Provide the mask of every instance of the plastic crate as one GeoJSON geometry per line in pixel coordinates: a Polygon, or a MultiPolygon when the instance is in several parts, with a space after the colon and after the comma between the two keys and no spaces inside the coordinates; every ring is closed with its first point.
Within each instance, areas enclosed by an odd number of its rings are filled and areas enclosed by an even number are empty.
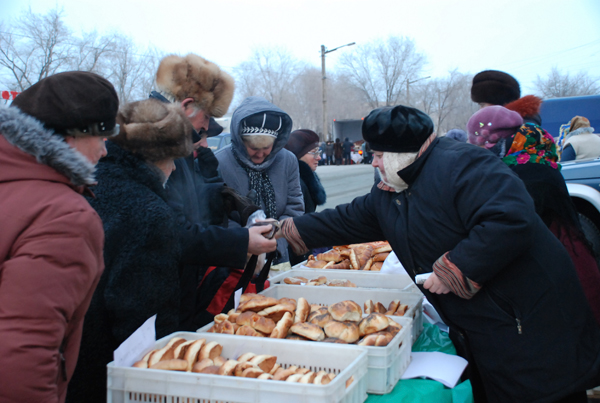
{"type": "Polygon", "coordinates": [[[366,377],[368,360],[366,348],[358,349],[354,346],[326,344],[310,346],[308,350],[306,342],[213,334],[205,334],[185,332],[178,332],[157,341],[156,348],[161,348],[173,337],[182,337],[189,340],[202,338],[220,343],[223,347],[222,356],[228,358],[236,357],[245,352],[275,355],[279,364],[284,367],[295,365],[309,368],[313,371],[324,370],[338,374],[328,385],[313,385],[278,381],[173,371],[143,369],[130,367],[116,367],[112,361],[107,367],[107,403],[149,402],[172,403],[254,403],[258,402],[315,403],[361,403],[366,400],[367,381],[366,377]],[[346,381],[353,377],[352,383],[346,388],[346,381]]]}
{"type": "Polygon", "coordinates": [[[283,297],[297,299],[303,297],[311,304],[329,305],[346,300],[351,300],[364,307],[364,303],[368,300],[375,302],[380,302],[387,307],[394,300],[400,300],[402,303],[410,306],[404,316],[413,319],[412,336],[413,343],[417,340],[423,329],[423,295],[410,291],[403,291],[387,289],[373,289],[346,287],[334,287],[312,286],[306,287],[283,284],[270,286],[259,294],[279,299],[283,297]]]}
{"type": "MultiPolygon", "coordinates": [[[[412,343],[412,326],[413,322],[410,318],[398,316],[388,316],[403,327],[398,333],[390,342],[387,346],[378,347],[350,345],[347,346],[368,350],[367,392],[374,394],[385,394],[390,392],[395,386],[410,363],[410,355],[412,343]]],[[[198,333],[204,334],[213,326],[214,322],[211,323],[197,330],[198,333]]],[[[255,338],[248,336],[223,335],[233,338],[255,338]]],[[[319,346],[319,342],[307,341],[302,341],[302,343],[313,343],[319,346]]],[[[282,339],[270,339],[273,340],[280,340],[297,343],[297,341],[282,339]]],[[[320,343],[322,345],[331,343],[320,343]]],[[[312,352],[312,344],[310,348],[312,352]]],[[[365,317],[369,315],[362,315],[365,317]]]]}
{"type": "Polygon", "coordinates": [[[298,276],[306,278],[309,280],[322,276],[326,277],[328,280],[333,279],[345,279],[354,283],[357,287],[364,288],[375,288],[392,289],[422,293],[418,288],[413,288],[414,284],[410,276],[401,274],[389,274],[377,272],[349,270],[314,269],[300,268],[294,268],[294,269],[281,273],[269,278],[270,285],[274,285],[278,284],[289,285],[284,283],[285,278],[298,276]]]}

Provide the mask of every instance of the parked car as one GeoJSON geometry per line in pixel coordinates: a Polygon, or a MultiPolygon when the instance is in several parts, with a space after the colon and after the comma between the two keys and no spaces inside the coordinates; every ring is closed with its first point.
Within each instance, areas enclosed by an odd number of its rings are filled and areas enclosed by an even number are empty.
{"type": "Polygon", "coordinates": [[[208,146],[213,152],[215,152],[220,149],[230,144],[231,142],[231,134],[229,133],[221,133],[219,135],[207,138],[208,146]]]}

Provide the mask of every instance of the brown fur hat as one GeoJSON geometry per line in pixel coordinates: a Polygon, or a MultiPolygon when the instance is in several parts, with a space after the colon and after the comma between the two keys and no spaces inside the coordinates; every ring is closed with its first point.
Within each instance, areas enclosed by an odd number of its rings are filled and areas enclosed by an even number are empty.
{"type": "Polygon", "coordinates": [[[193,98],[197,106],[213,117],[222,117],[227,111],[232,100],[234,92],[234,79],[227,73],[221,70],[217,65],[194,54],[189,54],[184,57],[169,55],[162,59],[159,65],[156,76],[156,85],[159,91],[170,96],[176,101],[180,102],[187,98],[193,98]]]}
{"type": "Polygon", "coordinates": [[[517,80],[512,76],[504,72],[495,70],[486,70],[476,74],[473,79],[471,90],[471,98],[474,103],[488,103],[494,105],[504,105],[520,98],[520,86],[517,80]]]}
{"type": "Polygon", "coordinates": [[[192,134],[193,127],[181,109],[179,105],[164,103],[153,98],[126,104],[121,107],[117,116],[117,122],[120,126],[120,131],[118,135],[109,139],[123,148],[141,156],[145,160],[151,162],[157,162],[169,159],[176,159],[190,155],[193,151],[192,134]]]}

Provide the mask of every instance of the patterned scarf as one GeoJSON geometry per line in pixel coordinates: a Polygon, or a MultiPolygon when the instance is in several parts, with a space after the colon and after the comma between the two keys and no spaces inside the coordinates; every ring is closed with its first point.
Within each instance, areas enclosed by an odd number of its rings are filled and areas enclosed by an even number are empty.
{"type": "Polygon", "coordinates": [[[557,163],[558,157],[554,140],[552,136],[540,127],[532,123],[524,123],[513,137],[511,146],[506,156],[502,159],[509,167],[521,164],[534,163],[551,166],[549,167],[560,170],[562,166],[557,163]]]}
{"type": "Polygon", "coordinates": [[[234,157],[240,166],[247,172],[249,180],[249,188],[256,191],[257,197],[256,204],[259,206],[264,206],[264,210],[267,218],[273,218],[277,219],[276,215],[277,213],[276,201],[274,189],[269,177],[267,171],[258,171],[247,166],[242,162],[236,153],[234,148],[232,146],[232,150],[234,157]]]}

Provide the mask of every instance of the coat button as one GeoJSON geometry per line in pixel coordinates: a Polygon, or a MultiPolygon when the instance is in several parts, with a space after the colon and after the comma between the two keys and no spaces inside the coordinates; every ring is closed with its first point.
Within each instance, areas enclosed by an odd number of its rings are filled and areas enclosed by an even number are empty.
{"type": "Polygon", "coordinates": [[[397,205],[401,205],[401,201],[397,199],[395,200],[397,205]]]}

